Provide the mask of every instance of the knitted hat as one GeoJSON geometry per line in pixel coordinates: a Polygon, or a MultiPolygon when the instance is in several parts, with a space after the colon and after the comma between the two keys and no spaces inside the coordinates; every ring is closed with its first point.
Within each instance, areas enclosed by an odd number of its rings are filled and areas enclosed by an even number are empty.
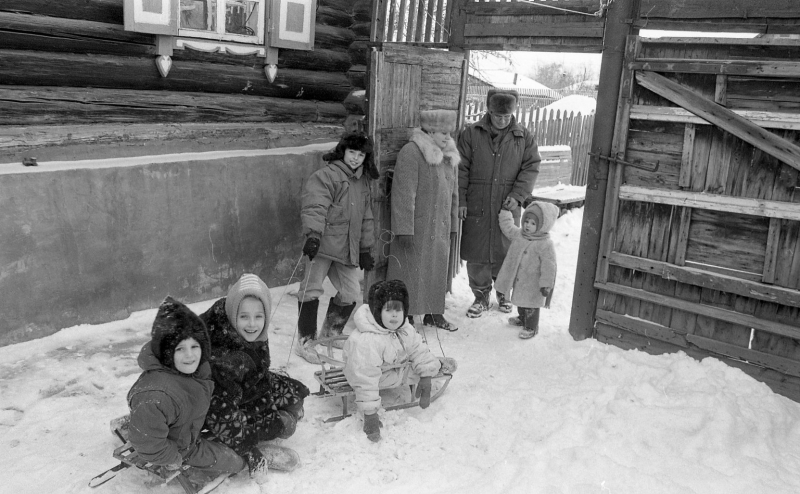
{"type": "Polygon", "coordinates": [[[253,274],[244,273],[240,278],[229,290],[225,302],[225,311],[229,321],[234,328],[238,327],[236,323],[240,306],[244,298],[248,296],[254,297],[261,301],[264,309],[265,317],[264,331],[256,338],[256,341],[267,341],[267,328],[269,327],[271,310],[271,295],[268,287],[259,277],[253,274]]]}
{"type": "Polygon", "coordinates": [[[533,216],[534,219],[537,226],[537,231],[542,228],[544,215],[542,209],[538,203],[534,202],[525,209],[522,215],[521,224],[525,224],[524,223],[528,216],[533,216]]]}
{"type": "Polygon", "coordinates": [[[424,110],[420,112],[420,125],[423,130],[427,132],[435,132],[450,133],[456,129],[457,112],[452,110],[424,110]]]}
{"type": "Polygon", "coordinates": [[[518,91],[514,90],[489,89],[487,95],[487,108],[489,111],[501,114],[511,114],[515,112],[519,98],[518,91]]]}
{"type": "Polygon", "coordinates": [[[173,368],[175,349],[179,343],[190,337],[194,339],[200,344],[202,352],[201,363],[207,361],[210,349],[210,344],[206,328],[202,320],[185,305],[169,296],[167,296],[158,309],[151,331],[151,351],[166,368],[173,368]]]}
{"type": "Polygon", "coordinates": [[[403,315],[404,319],[408,316],[409,306],[409,297],[407,289],[404,283],[400,280],[378,281],[370,287],[368,294],[368,304],[371,312],[378,324],[385,328],[382,321],[381,313],[383,308],[388,301],[401,301],[403,308],[403,315]]]}

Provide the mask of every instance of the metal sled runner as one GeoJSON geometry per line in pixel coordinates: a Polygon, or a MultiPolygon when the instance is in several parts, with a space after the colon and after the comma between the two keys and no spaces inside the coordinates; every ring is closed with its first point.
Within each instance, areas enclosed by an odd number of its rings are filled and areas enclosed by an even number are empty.
{"type": "MultiPolygon", "coordinates": [[[[331,417],[323,422],[327,423],[339,421],[352,415],[348,410],[348,398],[356,393],[347,381],[343,373],[344,365],[343,359],[335,357],[334,353],[337,349],[336,344],[343,344],[347,337],[343,335],[318,340],[317,344],[319,357],[322,362],[320,370],[314,373],[314,377],[320,385],[320,390],[313,395],[323,397],[340,397],[342,401],[342,415],[331,417]],[[320,346],[325,351],[320,351],[320,346]]],[[[407,383],[411,368],[411,362],[407,361],[400,364],[382,367],[382,370],[401,369],[403,377],[396,386],[379,389],[389,389],[406,385],[411,386],[411,397],[415,395],[416,385],[407,383]]],[[[444,380],[441,386],[431,397],[431,403],[443,394],[452,378],[452,374],[440,372],[431,380],[444,380]]],[[[406,403],[383,408],[388,411],[411,408],[419,405],[419,400],[406,403]]]]}

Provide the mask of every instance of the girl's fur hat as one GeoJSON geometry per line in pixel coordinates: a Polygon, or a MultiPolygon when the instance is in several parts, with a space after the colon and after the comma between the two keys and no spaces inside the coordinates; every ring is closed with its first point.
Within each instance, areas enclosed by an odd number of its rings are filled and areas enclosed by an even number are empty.
{"type": "Polygon", "coordinates": [[[404,283],[400,280],[390,280],[388,281],[380,281],[373,284],[370,288],[368,294],[368,304],[371,312],[378,324],[384,327],[381,316],[382,309],[388,301],[401,301],[403,308],[403,317],[407,319],[409,308],[409,297],[407,289],[404,283]]]}
{"type": "Polygon", "coordinates": [[[503,114],[510,114],[515,112],[518,104],[519,96],[518,92],[515,90],[489,89],[487,95],[487,107],[488,111],[503,114]]]}
{"type": "Polygon", "coordinates": [[[456,128],[457,112],[453,110],[424,110],[420,112],[420,125],[422,129],[427,132],[439,132],[448,133],[453,132],[456,128]]]}
{"type": "Polygon", "coordinates": [[[265,314],[265,324],[261,334],[255,339],[258,341],[266,341],[268,337],[268,329],[270,321],[271,307],[271,295],[268,287],[257,275],[245,273],[240,278],[228,291],[225,302],[225,311],[231,325],[235,328],[238,315],[239,308],[244,298],[250,296],[256,298],[262,303],[265,314]]]}
{"type": "Polygon", "coordinates": [[[151,350],[161,364],[168,368],[173,369],[175,349],[179,343],[190,337],[194,339],[200,344],[202,352],[201,363],[207,361],[210,349],[210,344],[208,335],[205,325],[202,320],[185,305],[169,296],[167,296],[158,309],[151,331],[151,350]]]}
{"type": "Polygon", "coordinates": [[[329,162],[343,159],[346,149],[364,152],[366,156],[362,165],[365,173],[369,179],[379,179],[379,173],[374,162],[374,146],[371,138],[365,134],[360,132],[345,134],[340,140],[334,150],[323,155],[322,159],[329,162]]]}

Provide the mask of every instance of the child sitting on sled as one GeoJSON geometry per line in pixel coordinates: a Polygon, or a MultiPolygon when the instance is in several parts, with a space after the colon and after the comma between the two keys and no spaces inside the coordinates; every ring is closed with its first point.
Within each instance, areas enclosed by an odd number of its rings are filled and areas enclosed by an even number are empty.
{"type": "Polygon", "coordinates": [[[244,459],[227,446],[200,437],[214,386],[208,361],[209,341],[206,329],[201,319],[182,303],[168,296],[160,305],[151,330],[151,340],[142,347],[137,361],[143,372],[130,390],[127,397],[130,410],[129,440],[140,457],[168,471],[175,471],[190,466],[186,473],[192,483],[203,484],[217,476],[235,474],[246,467],[244,459]]]}
{"type": "Polygon", "coordinates": [[[559,215],[559,208],[551,203],[536,201],[526,207],[521,218],[521,227],[515,226],[511,211],[501,210],[499,214],[499,225],[501,230],[511,243],[495,284],[497,291],[506,294],[511,294],[510,301],[519,307],[519,317],[510,317],[509,322],[514,325],[523,326],[518,336],[523,339],[529,339],[536,335],[539,329],[539,313],[541,307],[549,308],[555,282],[557,264],[554,244],[549,237],[549,232],[559,215]]]}
{"type": "Polygon", "coordinates": [[[345,362],[344,375],[355,392],[356,406],[364,415],[364,432],[373,443],[379,441],[381,424],[377,413],[381,406],[379,389],[395,387],[401,385],[418,383],[416,397],[420,398],[420,408],[426,408],[430,405],[431,378],[441,372],[453,373],[457,366],[454,359],[435,357],[415,329],[408,321],[409,295],[404,283],[399,280],[377,282],[371,286],[368,293],[368,305],[362,305],[354,314],[355,329],[346,340],[343,352],[345,362]],[[401,383],[404,377],[403,369],[397,365],[411,361],[411,368],[405,383],[401,383]]]}

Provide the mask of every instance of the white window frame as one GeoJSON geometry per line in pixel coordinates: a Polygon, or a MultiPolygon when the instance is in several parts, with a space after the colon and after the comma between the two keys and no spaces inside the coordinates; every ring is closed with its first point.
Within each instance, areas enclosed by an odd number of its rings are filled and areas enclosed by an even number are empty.
{"type": "Polygon", "coordinates": [[[180,27],[180,14],[178,19],[179,25],[178,35],[187,38],[197,38],[253,44],[264,44],[265,36],[265,26],[266,10],[268,7],[266,0],[251,0],[259,5],[259,15],[257,21],[256,35],[252,36],[227,33],[224,32],[225,26],[225,16],[226,12],[225,8],[229,2],[233,3],[237,0],[213,0],[217,4],[216,13],[216,32],[192,29],[185,29],[180,27]]]}

